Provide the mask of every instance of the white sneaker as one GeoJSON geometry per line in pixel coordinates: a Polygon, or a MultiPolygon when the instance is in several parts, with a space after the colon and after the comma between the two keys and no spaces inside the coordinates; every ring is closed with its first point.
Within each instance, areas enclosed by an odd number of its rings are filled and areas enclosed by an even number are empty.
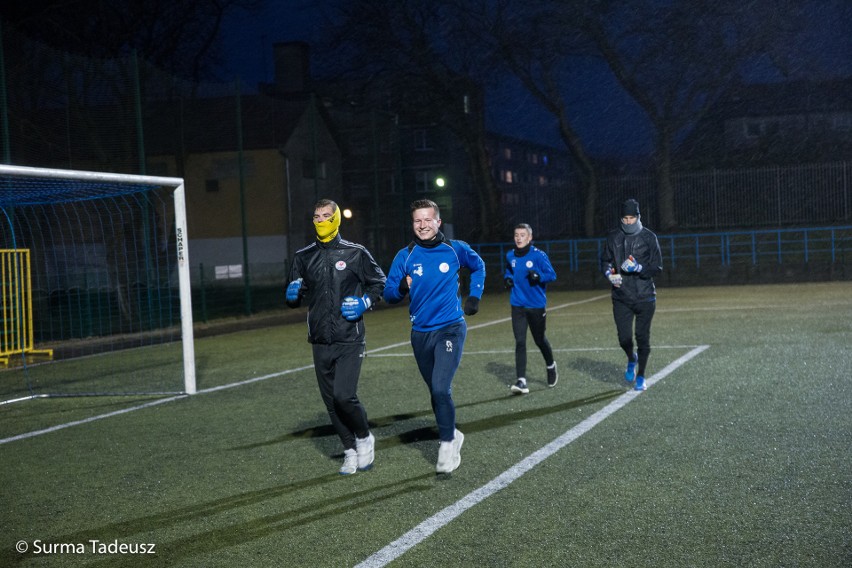
{"type": "Polygon", "coordinates": [[[366,438],[356,438],[357,464],[358,470],[365,471],[373,468],[375,439],[371,432],[366,438]]]}
{"type": "Polygon", "coordinates": [[[517,394],[525,394],[529,393],[529,389],[526,382],[525,378],[519,378],[516,383],[510,386],[511,392],[517,394]]]}
{"type": "Polygon", "coordinates": [[[464,436],[457,428],[454,433],[454,440],[447,442],[442,441],[440,444],[436,469],[436,473],[450,473],[459,467],[461,459],[460,452],[464,440],[464,436]]]}
{"type": "Polygon", "coordinates": [[[344,451],[344,461],[339,471],[339,475],[348,475],[355,474],[358,470],[358,455],[355,449],[348,449],[344,451]]]}

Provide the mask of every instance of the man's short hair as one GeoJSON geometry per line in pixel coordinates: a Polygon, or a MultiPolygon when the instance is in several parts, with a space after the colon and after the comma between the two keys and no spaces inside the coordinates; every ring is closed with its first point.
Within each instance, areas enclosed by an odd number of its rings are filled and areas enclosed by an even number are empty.
{"type": "Polygon", "coordinates": [[[524,229],[528,231],[531,236],[533,233],[532,227],[529,224],[525,223],[518,223],[514,228],[515,230],[520,229],[524,229]]]}
{"type": "Polygon", "coordinates": [[[419,209],[432,208],[434,209],[436,218],[440,218],[440,210],[438,206],[434,201],[427,199],[419,199],[412,202],[410,207],[410,211],[413,216],[413,212],[419,209]]]}
{"type": "Polygon", "coordinates": [[[314,206],[314,211],[323,208],[331,206],[332,210],[337,210],[338,206],[336,202],[332,200],[326,198],[318,200],[314,206]]]}

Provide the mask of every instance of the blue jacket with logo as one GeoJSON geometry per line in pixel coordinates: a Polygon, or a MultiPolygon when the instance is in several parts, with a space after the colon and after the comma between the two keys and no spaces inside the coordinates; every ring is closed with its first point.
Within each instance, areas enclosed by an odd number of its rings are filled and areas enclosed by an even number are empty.
{"type": "Polygon", "coordinates": [[[399,303],[406,295],[399,291],[399,285],[406,276],[411,277],[409,310],[412,327],[415,331],[428,332],[462,321],[464,316],[459,290],[459,270],[463,267],[470,270],[470,296],[481,298],[485,279],[485,262],[466,242],[446,239],[440,234],[433,246],[413,243],[398,252],[391,265],[384,290],[384,299],[391,304],[399,303]]]}
{"type": "Polygon", "coordinates": [[[504,278],[512,278],[514,283],[510,293],[510,304],[513,306],[531,308],[546,308],[546,284],[556,280],[556,274],[546,253],[531,244],[528,249],[521,251],[514,249],[508,252],[506,256],[507,264],[504,274],[504,278]],[[534,271],[540,275],[540,283],[533,285],[528,279],[528,274],[534,271]]]}

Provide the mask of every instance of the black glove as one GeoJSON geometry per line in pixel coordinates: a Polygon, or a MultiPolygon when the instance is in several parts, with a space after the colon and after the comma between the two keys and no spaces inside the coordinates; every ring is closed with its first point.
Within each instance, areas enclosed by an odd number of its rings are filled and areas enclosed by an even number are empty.
{"type": "Polygon", "coordinates": [[[466,300],[464,306],[464,315],[474,315],[478,312],[479,308],[479,298],[469,296],[466,300]]]}
{"type": "Polygon", "coordinates": [[[527,273],[527,277],[531,285],[535,285],[540,284],[541,278],[540,274],[534,271],[530,271],[527,273]]]}
{"type": "Polygon", "coordinates": [[[409,285],[408,281],[408,277],[403,277],[400,281],[398,288],[398,289],[400,293],[403,297],[408,293],[410,288],[409,285]]]}
{"type": "Polygon", "coordinates": [[[514,283],[513,278],[509,277],[505,277],[507,278],[504,278],[505,287],[509,289],[511,289],[514,285],[514,283]]]}

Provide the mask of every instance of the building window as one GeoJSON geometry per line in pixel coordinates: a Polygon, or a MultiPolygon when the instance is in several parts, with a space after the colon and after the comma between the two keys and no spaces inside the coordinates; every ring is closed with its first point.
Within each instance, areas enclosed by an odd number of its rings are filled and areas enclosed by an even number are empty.
{"type": "Polygon", "coordinates": [[[529,159],[530,163],[534,164],[538,164],[539,162],[539,155],[536,153],[530,153],[529,155],[529,159]]]}
{"type": "Polygon", "coordinates": [[[520,195],[512,193],[503,193],[501,196],[501,201],[504,206],[515,206],[520,205],[520,195]]]}
{"type": "Polygon", "coordinates": [[[388,179],[387,194],[396,194],[400,193],[398,187],[397,178],[395,175],[391,174],[388,179]]]}
{"type": "Polygon", "coordinates": [[[313,159],[304,158],[302,164],[302,176],[306,179],[314,179],[315,175],[319,179],[327,179],[326,165],[325,161],[321,161],[317,164],[313,159]]]}
{"type": "Polygon", "coordinates": [[[837,131],[846,132],[852,131],[852,114],[847,113],[843,114],[837,114],[832,117],[832,128],[837,131]]]}
{"type": "Polygon", "coordinates": [[[428,192],[432,190],[431,183],[431,173],[427,171],[416,171],[415,181],[416,191],[419,193],[423,193],[428,192]]]}
{"type": "Polygon", "coordinates": [[[505,183],[510,184],[514,182],[516,176],[514,175],[512,171],[508,170],[501,170],[500,175],[501,180],[505,183]]]}
{"type": "Polygon", "coordinates": [[[755,138],[759,137],[763,135],[765,131],[765,124],[761,121],[747,121],[745,124],[745,136],[748,138],[755,138]]]}
{"type": "Polygon", "coordinates": [[[513,159],[512,158],[512,152],[511,148],[507,147],[504,147],[502,151],[502,155],[504,159],[509,160],[513,159]]]}
{"type": "Polygon", "coordinates": [[[432,150],[433,148],[429,139],[427,130],[424,129],[414,130],[414,147],[416,151],[423,151],[432,150]]]}

